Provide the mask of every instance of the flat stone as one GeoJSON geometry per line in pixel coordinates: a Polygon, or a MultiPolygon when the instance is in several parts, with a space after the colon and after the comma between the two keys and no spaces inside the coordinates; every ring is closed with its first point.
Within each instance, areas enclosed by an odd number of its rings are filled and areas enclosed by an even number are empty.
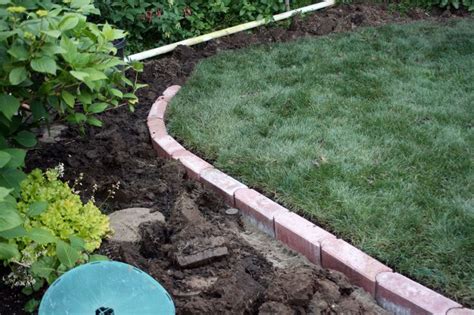
{"type": "Polygon", "coordinates": [[[139,231],[139,225],[146,222],[159,222],[164,223],[166,218],[158,211],[153,212],[148,208],[128,208],[111,213],[109,216],[111,228],[113,229],[114,233],[110,238],[111,241],[124,242],[139,242],[141,238],[139,231]]]}
{"type": "Polygon", "coordinates": [[[38,140],[41,142],[46,143],[55,143],[61,140],[60,136],[62,132],[68,128],[67,126],[59,124],[54,124],[56,125],[52,125],[49,129],[45,129],[41,136],[38,140]]]}

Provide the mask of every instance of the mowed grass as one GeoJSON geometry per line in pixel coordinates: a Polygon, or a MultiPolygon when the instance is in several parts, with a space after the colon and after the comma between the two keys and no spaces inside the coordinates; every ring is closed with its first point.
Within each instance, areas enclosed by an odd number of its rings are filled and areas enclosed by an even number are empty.
{"type": "Polygon", "coordinates": [[[319,224],[400,272],[469,306],[474,306],[474,211],[473,192],[474,56],[474,19],[464,19],[441,24],[430,22],[363,29],[357,32],[223,53],[202,62],[171,104],[168,126],[172,134],[203,156],[214,161],[215,166],[243,181],[248,185],[262,190],[291,208],[310,217],[319,224]]]}

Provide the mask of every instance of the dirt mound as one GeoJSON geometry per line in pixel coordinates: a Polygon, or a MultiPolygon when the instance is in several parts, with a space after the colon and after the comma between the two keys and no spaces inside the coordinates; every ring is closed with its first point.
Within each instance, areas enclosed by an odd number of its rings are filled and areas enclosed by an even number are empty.
{"type": "MultiPolygon", "coordinates": [[[[342,274],[309,265],[299,256],[283,268],[277,267],[268,261],[259,249],[246,242],[241,234],[246,232],[246,226],[239,216],[225,214],[226,207],[211,193],[205,190],[198,184],[192,188],[181,191],[176,198],[166,223],[145,223],[140,226],[141,241],[137,243],[105,242],[101,251],[115,259],[137,266],[148,272],[163,284],[174,298],[178,313],[184,314],[328,314],[332,312],[339,313],[364,314],[370,313],[379,314],[384,313],[369,296],[365,296],[365,300],[357,298],[361,292],[351,285],[342,274]]],[[[172,164],[177,174],[181,173],[180,166],[172,164]]],[[[286,251],[279,258],[296,255],[286,251]]],[[[187,178],[182,178],[182,187],[186,187],[187,178]]],[[[267,239],[267,247],[271,243],[276,241],[267,239]]]]}

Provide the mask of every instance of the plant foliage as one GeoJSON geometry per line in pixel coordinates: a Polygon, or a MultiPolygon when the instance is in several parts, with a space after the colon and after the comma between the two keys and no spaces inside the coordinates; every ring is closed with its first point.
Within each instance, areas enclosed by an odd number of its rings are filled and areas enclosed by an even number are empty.
{"type": "Polygon", "coordinates": [[[141,64],[126,65],[116,54],[113,41],[124,37],[125,33],[112,27],[107,23],[100,25],[88,21],[88,15],[99,13],[90,0],[44,1],[35,0],[21,1],[0,0],[0,113],[0,259],[16,271],[20,270],[25,277],[16,279],[24,286],[35,284],[37,289],[43,283],[37,279],[45,279],[49,282],[63,271],[86,259],[85,255],[97,247],[108,229],[107,223],[93,203],[82,205],[79,197],[71,193],[69,187],[61,182],[50,171],[45,175],[36,170],[27,177],[22,170],[27,149],[36,146],[36,137],[32,130],[58,120],[65,120],[83,129],[85,125],[102,126],[96,115],[116,106],[125,105],[131,108],[137,103],[136,90],[142,86],[125,76],[125,70],[132,68],[140,72],[141,64]]]}
{"type": "Polygon", "coordinates": [[[152,46],[168,43],[203,34],[219,29],[260,18],[267,18],[277,13],[283,12],[285,8],[285,0],[245,0],[241,1],[221,0],[200,1],[194,0],[172,0],[162,1],[138,0],[117,1],[113,0],[98,0],[96,3],[101,12],[101,19],[109,22],[129,31],[132,36],[134,48],[143,48],[148,42],[152,46]]]}
{"type": "MultiPolygon", "coordinates": [[[[102,239],[110,232],[109,221],[91,201],[83,205],[80,198],[68,185],[59,179],[59,172],[55,169],[44,172],[38,169],[31,172],[21,184],[21,197],[17,204],[18,212],[11,208],[12,217],[9,229],[0,231],[0,239],[4,239],[0,246],[0,259],[13,270],[4,280],[11,285],[24,287],[25,292],[41,288],[45,282],[51,283],[64,272],[81,263],[96,259],[103,259],[104,257],[90,254],[100,246],[102,239]]],[[[3,224],[3,228],[8,227],[3,224]]]]}

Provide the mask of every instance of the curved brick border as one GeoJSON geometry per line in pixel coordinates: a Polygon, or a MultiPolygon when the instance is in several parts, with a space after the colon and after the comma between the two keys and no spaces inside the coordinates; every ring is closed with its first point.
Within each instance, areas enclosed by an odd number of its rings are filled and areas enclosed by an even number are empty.
{"type": "Polygon", "coordinates": [[[213,166],[187,150],[173,138],[168,135],[164,121],[166,109],[169,102],[179,90],[180,86],[174,85],[165,90],[152,106],[147,121],[154,148],[161,157],[177,160],[184,166],[189,176],[199,181],[223,197],[230,206],[238,208],[244,216],[252,222],[262,231],[276,238],[294,250],[304,255],[313,263],[342,272],[355,284],[361,287],[371,294],[382,307],[397,314],[429,314],[474,315],[474,311],[463,307],[459,304],[397,273],[392,272],[390,268],[351,245],[280,205],[217,169],[213,166]]]}

